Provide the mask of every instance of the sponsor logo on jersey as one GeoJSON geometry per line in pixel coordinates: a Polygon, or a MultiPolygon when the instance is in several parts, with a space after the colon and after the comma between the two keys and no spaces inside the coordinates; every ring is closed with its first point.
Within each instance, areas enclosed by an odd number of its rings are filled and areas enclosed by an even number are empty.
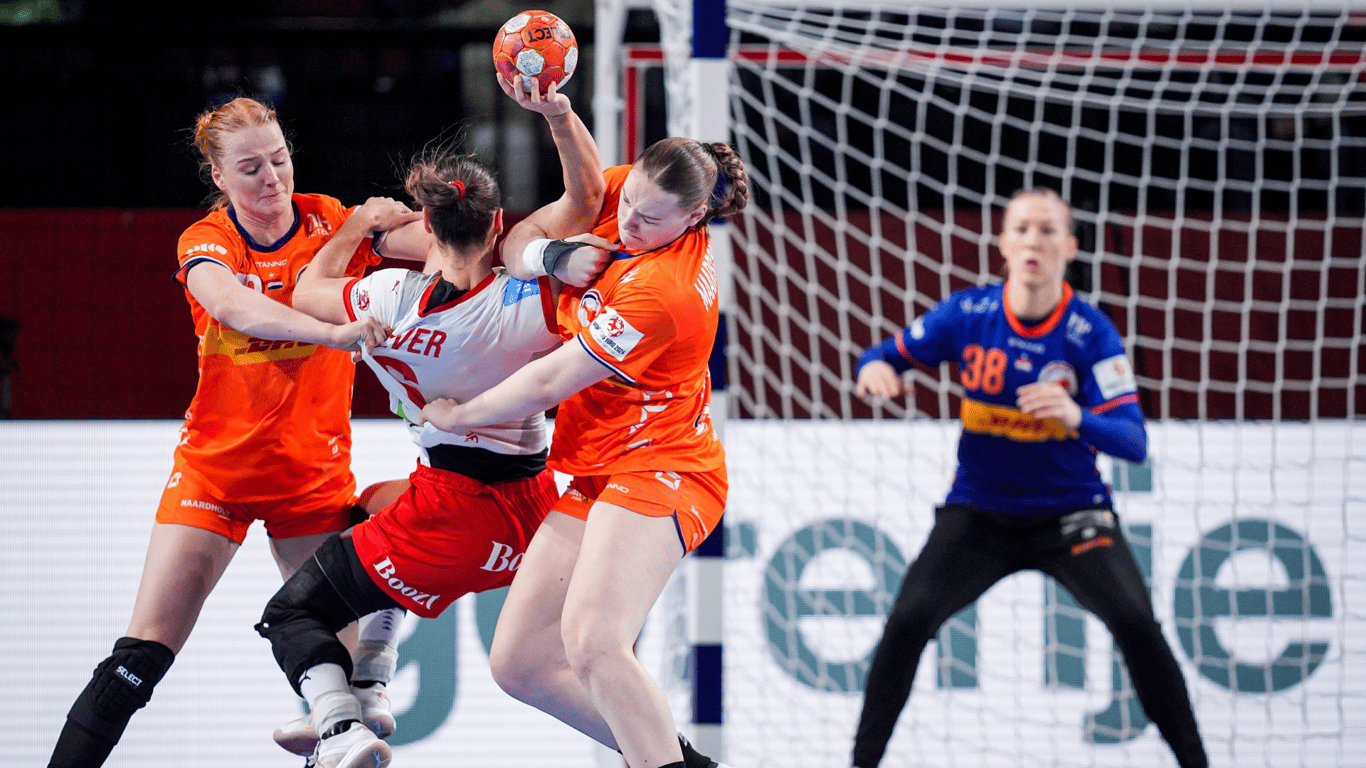
{"type": "Polygon", "coordinates": [[[614,310],[609,307],[596,317],[588,327],[589,334],[605,352],[618,361],[624,360],[643,338],[643,334],[632,326],[614,310]]]}
{"type": "Polygon", "coordinates": [[[1092,369],[1092,373],[1104,399],[1110,400],[1122,395],[1137,391],[1135,374],[1126,357],[1121,354],[1103,360],[1095,364],[1092,369]]]}
{"type": "Polygon", "coordinates": [[[356,304],[357,308],[363,311],[368,310],[370,303],[370,297],[367,289],[360,289],[357,291],[356,304]]]}
{"type": "Polygon", "coordinates": [[[999,436],[1021,442],[1041,442],[1051,440],[1064,440],[1078,437],[1077,433],[1054,419],[1041,419],[1008,406],[990,404],[965,398],[962,402],[961,417],[965,431],[999,436]]]}
{"type": "Polygon", "coordinates": [[[307,357],[319,348],[315,345],[301,342],[265,339],[251,337],[229,328],[212,324],[203,337],[202,345],[203,355],[216,354],[228,355],[236,365],[246,365],[267,362],[276,362],[307,357]]]}
{"type": "Polygon", "coordinates": [[[305,233],[308,238],[331,234],[333,230],[329,222],[317,213],[310,213],[305,216],[304,222],[305,226],[305,233]]]}
{"type": "Polygon", "coordinates": [[[372,564],[373,569],[384,583],[393,591],[404,598],[429,609],[433,609],[435,601],[440,598],[439,594],[426,593],[406,583],[396,575],[396,567],[389,558],[385,558],[372,564]]]}
{"type": "Polygon", "coordinates": [[[1036,354],[1044,354],[1046,350],[1045,346],[1041,343],[1022,339],[1016,336],[1011,336],[1007,338],[1007,346],[1021,349],[1036,354]]]}
{"type": "Polygon", "coordinates": [[[258,268],[271,268],[284,266],[288,264],[288,259],[282,259],[284,260],[271,261],[267,262],[257,261],[255,263],[258,268]]]}

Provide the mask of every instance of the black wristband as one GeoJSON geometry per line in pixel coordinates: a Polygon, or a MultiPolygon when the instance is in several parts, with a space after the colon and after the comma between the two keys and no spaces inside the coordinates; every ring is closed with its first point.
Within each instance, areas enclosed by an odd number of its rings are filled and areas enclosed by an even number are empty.
{"type": "Polygon", "coordinates": [[[546,245],[543,254],[543,265],[547,276],[554,276],[555,271],[563,262],[571,252],[583,246],[583,243],[560,240],[553,240],[546,245]]]}

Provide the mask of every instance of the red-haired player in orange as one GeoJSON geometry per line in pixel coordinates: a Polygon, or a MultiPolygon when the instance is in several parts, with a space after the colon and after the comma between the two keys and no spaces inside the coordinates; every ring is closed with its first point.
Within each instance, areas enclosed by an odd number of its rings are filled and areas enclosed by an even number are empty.
{"type": "MultiPolygon", "coordinates": [[[[256,519],[264,522],[282,578],[290,576],[328,535],[351,525],[356,486],[350,467],[350,402],[354,367],[347,350],[382,343],[388,332],[373,318],[336,326],[292,310],[289,302],[299,274],[348,217],[363,217],[374,231],[388,231],[421,217],[393,199],[374,198],[355,209],[328,196],[295,193],[291,152],[274,111],[253,100],[239,98],[198,117],[193,137],[209,176],[220,192],[211,212],[180,237],[178,279],[184,284],[199,338],[199,383],[176,446],[173,470],[162,495],[130,624],[71,708],[49,764],[51,768],[90,768],[103,764],[135,711],[144,706],[190,635],[204,603],[256,519]]],[[[367,242],[351,259],[347,273],[358,275],[380,259],[367,242]]],[[[389,242],[385,254],[420,259],[426,249],[400,254],[407,247],[389,242]]]]}
{"type": "MultiPolygon", "coordinates": [[[[592,235],[620,245],[618,259],[587,289],[567,288],[559,300],[558,317],[566,344],[467,402],[433,401],[422,412],[439,429],[460,433],[477,426],[533,414],[559,404],[548,466],[572,476],[571,484],[533,538],[504,604],[490,654],[495,678],[506,691],[621,752],[634,768],[691,768],[712,764],[680,739],[662,691],[637,660],[632,648],[647,614],[682,557],[701,543],[719,523],[728,493],[724,452],[710,422],[708,364],[718,325],[718,284],[710,249],[708,221],[737,213],[748,201],[748,184],[742,163],[729,146],[674,137],[651,146],[635,163],[606,170],[607,194],[592,235]]],[[[519,277],[545,273],[583,243],[538,239],[507,263],[519,277]]]]}

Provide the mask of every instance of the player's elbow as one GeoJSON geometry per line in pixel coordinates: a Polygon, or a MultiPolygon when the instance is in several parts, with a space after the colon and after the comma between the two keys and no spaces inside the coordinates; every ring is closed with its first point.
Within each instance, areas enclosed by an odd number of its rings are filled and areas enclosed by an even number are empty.
{"type": "Polygon", "coordinates": [[[579,186],[579,198],[587,203],[591,203],[594,209],[599,209],[606,194],[606,182],[600,170],[594,169],[589,173],[585,173],[584,177],[579,186]]]}
{"type": "Polygon", "coordinates": [[[205,307],[211,316],[222,325],[244,334],[253,335],[258,321],[258,313],[248,302],[242,301],[233,295],[215,302],[210,306],[205,307]]]}
{"type": "Polygon", "coordinates": [[[1141,464],[1146,461],[1148,454],[1147,440],[1143,440],[1129,446],[1130,449],[1127,455],[1119,457],[1134,464],[1141,464]]]}

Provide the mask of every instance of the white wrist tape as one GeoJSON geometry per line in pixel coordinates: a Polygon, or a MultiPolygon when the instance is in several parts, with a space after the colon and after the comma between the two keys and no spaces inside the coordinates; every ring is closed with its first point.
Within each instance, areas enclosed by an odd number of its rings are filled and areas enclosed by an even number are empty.
{"type": "Polygon", "coordinates": [[[552,241],[548,239],[536,239],[527,244],[522,253],[522,264],[533,277],[546,276],[547,272],[544,263],[544,253],[546,248],[552,241]]]}

